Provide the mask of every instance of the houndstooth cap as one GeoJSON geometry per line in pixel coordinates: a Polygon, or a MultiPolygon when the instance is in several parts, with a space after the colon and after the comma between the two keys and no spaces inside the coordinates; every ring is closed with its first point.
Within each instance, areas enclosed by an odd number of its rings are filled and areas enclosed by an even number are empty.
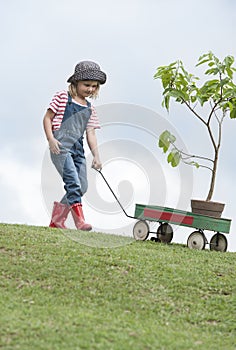
{"type": "Polygon", "coordinates": [[[71,83],[82,80],[91,80],[98,81],[100,84],[104,84],[106,81],[106,75],[105,73],[101,71],[100,66],[96,63],[92,61],[82,61],[76,65],[74,74],[66,81],[70,83],[71,83]]]}

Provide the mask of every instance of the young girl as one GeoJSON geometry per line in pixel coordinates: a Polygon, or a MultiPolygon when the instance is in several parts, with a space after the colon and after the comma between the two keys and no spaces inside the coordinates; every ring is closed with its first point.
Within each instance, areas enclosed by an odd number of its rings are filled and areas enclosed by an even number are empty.
{"type": "Polygon", "coordinates": [[[52,161],[63,180],[66,193],[60,202],[54,202],[50,227],[66,228],[64,224],[69,212],[71,211],[77,229],[88,231],[92,229],[91,225],[85,222],[82,208],[81,199],[87,189],[87,180],[86,163],[83,146],[83,136],[86,131],[87,142],[93,156],[92,166],[96,169],[101,169],[101,163],[97,147],[97,143],[95,129],[100,128],[99,122],[94,108],[87,99],[89,97],[97,97],[100,85],[106,83],[106,74],[102,72],[98,64],[91,61],[82,61],[76,65],[74,74],[66,81],[70,84],[68,90],[56,93],[51,102],[44,117],[43,122],[45,133],[48,141],[52,161]]]}

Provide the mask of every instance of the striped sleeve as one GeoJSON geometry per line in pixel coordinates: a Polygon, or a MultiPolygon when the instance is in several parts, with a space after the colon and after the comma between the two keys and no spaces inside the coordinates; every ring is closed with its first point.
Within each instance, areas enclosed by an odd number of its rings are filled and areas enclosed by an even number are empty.
{"type": "Polygon", "coordinates": [[[101,128],[98,116],[97,115],[96,109],[95,109],[93,105],[91,107],[92,112],[89,120],[87,125],[87,129],[92,128],[96,129],[100,129],[101,128]]]}
{"type": "Polygon", "coordinates": [[[55,114],[54,118],[52,120],[52,129],[55,130],[59,129],[61,124],[66,106],[68,100],[68,96],[67,91],[63,90],[64,91],[57,92],[53,97],[49,105],[48,109],[51,109],[55,114]]]}

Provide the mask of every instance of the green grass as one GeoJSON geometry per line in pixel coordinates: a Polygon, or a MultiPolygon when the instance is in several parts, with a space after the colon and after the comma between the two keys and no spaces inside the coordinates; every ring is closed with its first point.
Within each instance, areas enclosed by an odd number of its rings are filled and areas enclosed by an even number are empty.
{"type": "Polygon", "coordinates": [[[86,233],[73,230],[64,231],[42,227],[0,224],[0,264],[1,268],[0,281],[0,349],[41,350],[78,350],[82,349],[129,350],[173,350],[179,349],[218,350],[227,350],[236,349],[236,253],[192,250],[185,246],[176,244],[166,245],[149,241],[141,242],[128,238],[96,233],[86,233]]]}

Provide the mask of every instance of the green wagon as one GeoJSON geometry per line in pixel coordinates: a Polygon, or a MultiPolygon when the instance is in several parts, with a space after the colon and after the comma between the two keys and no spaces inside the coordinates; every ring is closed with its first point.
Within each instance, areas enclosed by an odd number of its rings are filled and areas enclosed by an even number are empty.
{"type": "Polygon", "coordinates": [[[141,240],[143,241],[147,239],[150,233],[152,234],[151,240],[164,243],[170,243],[173,237],[173,230],[171,224],[194,228],[194,231],[189,236],[187,242],[187,246],[192,249],[197,249],[201,250],[205,248],[206,244],[210,244],[210,249],[213,250],[225,252],[228,244],[224,233],[228,234],[230,230],[231,220],[229,219],[211,217],[181,210],[153,205],[136,204],[134,216],[128,215],[104,176],[100,170],[97,170],[101,175],[124,213],[127,217],[138,220],[135,224],[133,230],[133,235],[136,240],[141,240]],[[159,223],[159,226],[155,232],[150,231],[150,228],[148,222],[155,222],[159,223]],[[210,241],[208,242],[203,230],[211,231],[215,232],[210,241]]]}
{"type": "Polygon", "coordinates": [[[223,233],[229,233],[230,230],[231,220],[222,218],[218,218],[197,214],[176,209],[152,205],[136,204],[134,217],[138,220],[134,226],[133,231],[134,238],[137,240],[146,240],[150,233],[155,233],[150,231],[148,222],[158,222],[159,226],[156,232],[156,237],[150,238],[153,240],[166,243],[170,243],[173,237],[173,230],[170,224],[172,224],[194,228],[195,229],[189,236],[187,242],[187,247],[194,249],[204,249],[208,242],[203,230],[214,231],[215,233],[209,242],[211,250],[223,251],[227,251],[227,239],[223,233]]]}

